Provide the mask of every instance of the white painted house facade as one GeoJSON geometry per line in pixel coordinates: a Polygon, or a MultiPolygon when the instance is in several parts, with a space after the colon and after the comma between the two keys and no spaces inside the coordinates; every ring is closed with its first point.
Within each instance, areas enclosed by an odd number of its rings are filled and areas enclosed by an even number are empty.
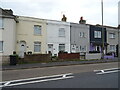
{"type": "Polygon", "coordinates": [[[4,58],[4,62],[7,62],[8,60],[9,55],[13,54],[13,51],[15,51],[16,39],[16,18],[13,14],[12,10],[4,10],[0,8],[0,58],[2,55],[2,62],[4,58]]]}
{"type": "Polygon", "coordinates": [[[52,56],[54,56],[58,55],[59,51],[62,51],[70,53],[70,23],[69,22],[55,21],[51,20],[47,20],[47,53],[52,53],[52,56]]]}

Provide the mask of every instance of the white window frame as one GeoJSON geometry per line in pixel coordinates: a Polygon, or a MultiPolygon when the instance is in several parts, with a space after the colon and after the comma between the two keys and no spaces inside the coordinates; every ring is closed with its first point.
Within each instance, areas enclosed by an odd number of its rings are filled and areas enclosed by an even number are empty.
{"type": "Polygon", "coordinates": [[[34,52],[41,52],[41,42],[34,42],[34,52]],[[39,50],[36,50],[36,48],[39,48],[39,50]]]}
{"type": "Polygon", "coordinates": [[[111,39],[115,39],[115,33],[109,33],[109,38],[111,39]]]}
{"type": "Polygon", "coordinates": [[[85,32],[80,32],[80,37],[85,37],[85,32]]]}
{"type": "Polygon", "coordinates": [[[116,45],[110,45],[110,51],[116,51],[116,45]]]}
{"type": "Polygon", "coordinates": [[[65,37],[65,28],[59,28],[59,37],[65,37]]]}
{"type": "Polygon", "coordinates": [[[80,52],[86,52],[86,46],[84,46],[80,45],[80,52]]]}
{"type": "Polygon", "coordinates": [[[94,31],[94,38],[101,38],[102,34],[101,36],[101,31],[94,31]]]}
{"type": "Polygon", "coordinates": [[[42,35],[42,26],[38,25],[34,25],[34,35],[42,35]]]}
{"type": "Polygon", "coordinates": [[[65,44],[59,44],[59,51],[65,51],[65,46],[65,44]],[[62,49],[64,49],[64,50],[62,50],[61,49],[62,46],[62,49]]]}
{"type": "Polygon", "coordinates": [[[0,52],[3,52],[3,41],[0,41],[0,52]]]}

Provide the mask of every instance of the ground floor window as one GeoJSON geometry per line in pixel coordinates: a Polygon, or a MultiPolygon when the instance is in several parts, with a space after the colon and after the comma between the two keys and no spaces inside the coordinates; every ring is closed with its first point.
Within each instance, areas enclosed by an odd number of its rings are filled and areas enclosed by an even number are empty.
{"type": "Polygon", "coordinates": [[[0,52],[3,52],[3,41],[0,41],[0,52]]]}
{"type": "Polygon", "coordinates": [[[59,51],[65,51],[65,44],[59,44],[59,51]]]}
{"type": "Polygon", "coordinates": [[[41,42],[34,42],[34,52],[40,52],[41,50],[41,42]]]}
{"type": "Polygon", "coordinates": [[[116,50],[116,46],[114,45],[110,45],[110,51],[115,51],[116,50]]]}
{"type": "Polygon", "coordinates": [[[80,46],[80,52],[85,52],[86,50],[86,46],[80,46]]]}

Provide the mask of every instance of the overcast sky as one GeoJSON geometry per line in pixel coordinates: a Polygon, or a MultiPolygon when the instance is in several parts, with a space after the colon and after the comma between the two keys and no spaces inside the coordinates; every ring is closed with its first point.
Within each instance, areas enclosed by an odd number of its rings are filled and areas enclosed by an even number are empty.
{"type": "MultiPolygon", "coordinates": [[[[101,0],[0,0],[0,7],[2,7],[4,9],[12,9],[15,15],[26,16],[39,18],[48,19],[57,20],[61,20],[62,16],[62,14],[65,14],[67,18],[67,21],[70,22],[78,23],[80,19],[80,18],[82,15],[84,19],[88,21],[86,22],[89,24],[101,24],[101,0]]],[[[113,26],[118,26],[118,3],[120,0],[103,0],[104,2],[104,25],[113,26]]]]}

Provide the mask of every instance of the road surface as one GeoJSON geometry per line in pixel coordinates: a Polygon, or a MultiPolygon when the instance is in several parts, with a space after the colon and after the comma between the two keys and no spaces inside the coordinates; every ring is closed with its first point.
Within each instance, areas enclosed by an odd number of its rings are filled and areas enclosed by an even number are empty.
{"type": "Polygon", "coordinates": [[[112,63],[103,63],[97,64],[79,65],[66,66],[54,67],[41,68],[31,69],[17,70],[3,71],[3,82],[0,83],[2,84],[0,87],[9,88],[118,88],[118,74],[119,70],[117,61],[112,63]]]}

